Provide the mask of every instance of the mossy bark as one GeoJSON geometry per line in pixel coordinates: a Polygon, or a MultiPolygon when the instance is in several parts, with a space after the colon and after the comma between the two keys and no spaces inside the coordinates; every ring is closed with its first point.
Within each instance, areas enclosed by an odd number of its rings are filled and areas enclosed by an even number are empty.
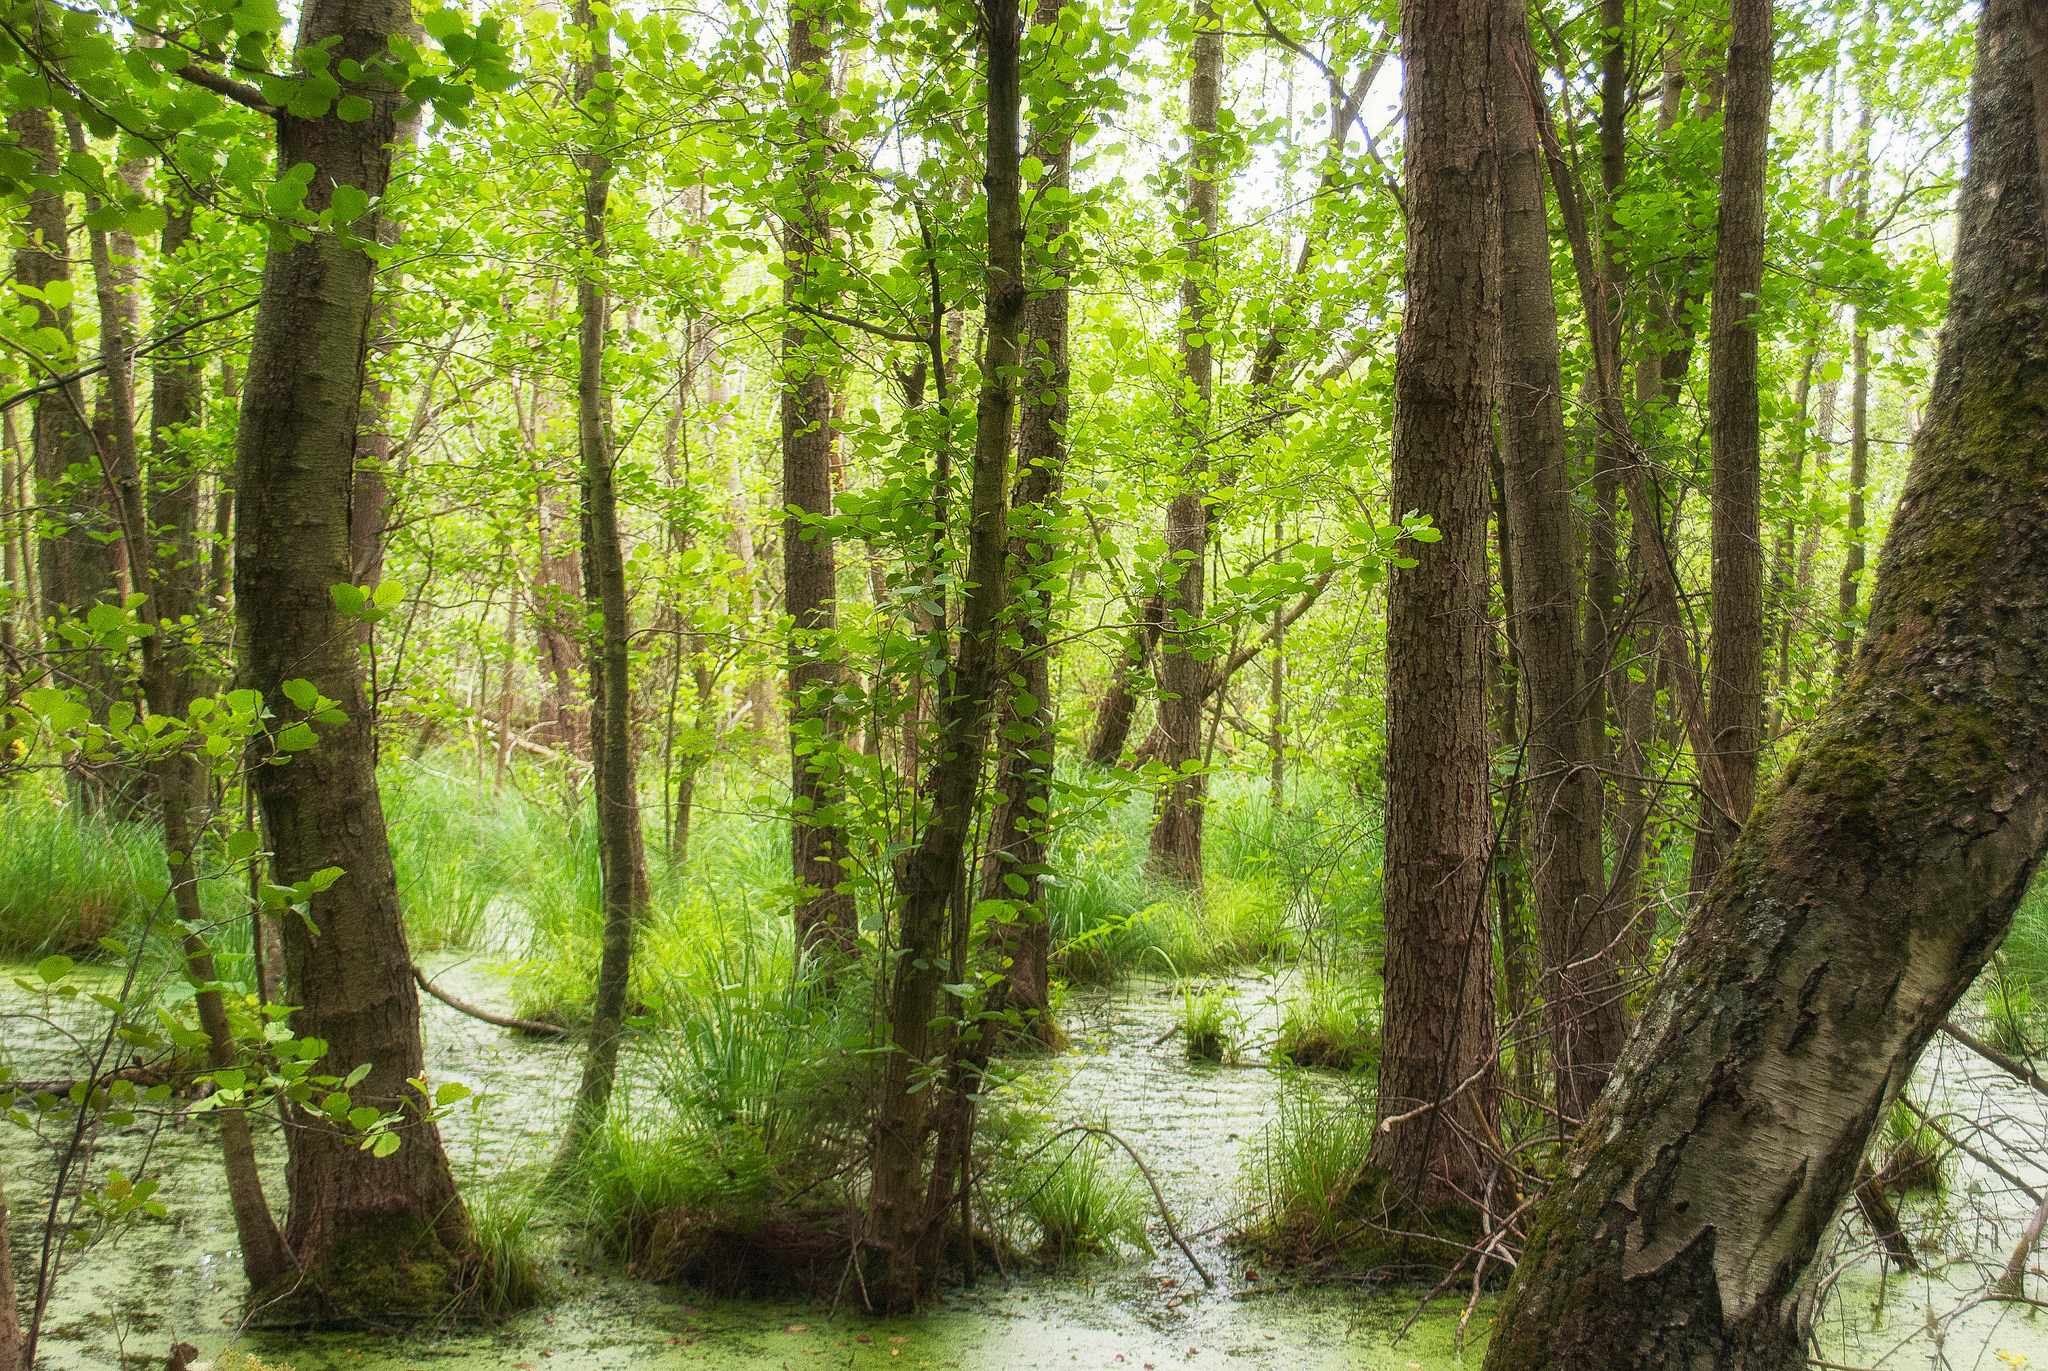
{"type": "Polygon", "coordinates": [[[1932,1034],[1998,945],[2048,843],[2048,697],[2036,687],[2048,669],[2048,273],[2021,0],[1990,0],[1982,19],[1952,296],[1931,403],[1879,568],[1868,628],[1843,690],[1751,819],[1655,989],[1648,1011],[1564,1174],[1538,1211],[1486,1360],[1489,1371],[1555,1367],[1801,1367],[1816,1249],[1854,1186],[1866,1145],[1932,1034]]]}
{"type": "MultiPolygon", "coordinates": [[[[284,725],[301,717],[279,688],[285,679],[304,678],[346,712],[345,723],[318,723],[319,744],[279,765],[259,765],[254,777],[278,883],[297,883],[330,866],[344,873],[284,925],[286,985],[295,1033],[327,1042],[325,1069],[341,1077],[366,1064],[370,1070],[350,1093],[356,1105],[415,1109],[422,1101],[410,1082],[425,1075],[418,1004],[374,768],[375,738],[360,667],[355,621],[340,614],[330,590],[353,575],[349,498],[372,303],[372,262],[359,248],[318,233],[308,241],[273,245],[266,261],[237,440],[235,596],[243,684],[260,692],[284,725]]],[[[448,1306],[472,1246],[468,1221],[434,1123],[411,1119],[398,1152],[376,1159],[354,1135],[303,1113],[288,1132],[291,1211],[285,1237],[300,1269],[271,1290],[267,1317],[343,1318],[434,1313],[448,1306]]],[[[388,185],[399,92],[373,76],[342,89],[371,103],[367,118],[279,116],[279,165],[311,164],[308,210],[326,209],[338,185],[354,186],[375,202],[388,185]]],[[[414,19],[402,0],[313,0],[301,16],[298,43],[368,67],[414,19]]]]}

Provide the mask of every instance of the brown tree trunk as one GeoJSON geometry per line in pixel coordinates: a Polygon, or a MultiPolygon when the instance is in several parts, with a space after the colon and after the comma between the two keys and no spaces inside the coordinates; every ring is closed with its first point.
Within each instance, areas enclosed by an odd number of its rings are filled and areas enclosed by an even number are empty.
{"type": "Polygon", "coordinates": [[[579,0],[574,17],[591,47],[576,69],[575,95],[585,117],[593,121],[592,150],[577,155],[584,176],[582,246],[586,263],[578,278],[577,387],[578,442],[582,466],[582,541],[587,607],[596,611],[600,629],[591,654],[594,791],[603,914],[602,949],[581,1084],[559,1155],[565,1163],[576,1158],[609,1109],[625,1017],[637,927],[649,900],[632,733],[630,605],[619,526],[609,399],[603,365],[609,313],[608,285],[602,274],[607,253],[607,211],[613,165],[608,152],[612,131],[608,24],[595,23],[589,0],[579,0]]]}
{"type": "Polygon", "coordinates": [[[1494,974],[1487,900],[1489,817],[1485,683],[1487,474],[1492,443],[1500,240],[1491,94],[1497,85],[1491,16],[1457,0],[1404,0],[1400,14],[1407,132],[1404,173],[1409,246],[1404,279],[1406,304],[1395,374],[1391,513],[1419,512],[1432,519],[1439,541],[1411,547],[1417,566],[1392,570],[1388,585],[1384,1030],[1373,1160],[1408,1199],[1480,1195],[1495,1140],[1494,974]]]}
{"type": "Polygon", "coordinates": [[[580,693],[584,663],[577,622],[585,596],[579,533],[577,549],[564,546],[569,517],[546,484],[542,484],[538,507],[539,553],[533,584],[533,623],[541,662],[550,687],[550,742],[572,758],[590,757],[590,720],[580,693]]]}
{"type": "MultiPolygon", "coordinates": [[[[273,880],[288,885],[337,867],[342,874],[308,901],[307,918],[284,919],[287,983],[295,1033],[328,1043],[324,1066],[338,1076],[370,1068],[350,1093],[358,1105],[413,1111],[423,1103],[411,1082],[425,1076],[417,997],[374,771],[374,748],[352,622],[339,613],[329,589],[352,575],[348,497],[373,300],[370,257],[333,237],[319,234],[307,242],[274,245],[266,263],[237,438],[235,583],[242,680],[278,712],[280,727],[304,717],[281,690],[285,680],[304,679],[346,713],[346,722],[317,724],[318,744],[280,766],[256,766],[255,782],[271,842],[273,880]]],[[[286,1238],[304,1273],[292,1279],[292,1301],[321,1314],[431,1312],[444,1307],[472,1253],[469,1222],[434,1123],[411,1119],[396,1153],[375,1159],[354,1136],[303,1112],[288,1131],[291,1213],[286,1238]]],[[[387,185],[399,92],[374,76],[341,88],[371,103],[366,119],[280,117],[280,166],[312,165],[307,209],[325,209],[336,185],[351,185],[376,201],[387,185]]],[[[395,0],[320,0],[305,10],[296,39],[301,48],[323,47],[336,63],[374,64],[394,34],[412,31],[411,9],[395,0]]]]}
{"type": "MultiPolygon", "coordinates": [[[[1059,1034],[1050,1016],[1051,929],[1046,917],[1044,882],[1055,748],[1053,698],[1050,670],[1052,609],[1066,578],[1063,572],[1046,573],[1059,543],[1057,523],[1068,452],[1066,435],[1070,414],[1068,247],[1061,239],[1070,231],[1070,217],[1055,210],[1043,218],[1044,249],[1053,255],[1052,278],[1027,302],[1022,327],[1027,339],[1020,388],[1016,469],[1009,526],[1010,612],[1017,637],[1009,655],[1013,684],[1007,700],[994,788],[996,801],[980,898],[1016,902],[1020,916],[1000,931],[1000,947],[1010,962],[1004,979],[987,998],[988,1009],[1020,1013],[1027,1036],[1050,1048],[1059,1034]]],[[[1060,108],[1039,117],[1034,143],[1044,149],[1045,188],[1062,193],[1070,186],[1073,136],[1070,114],[1060,108]]],[[[1035,26],[1057,25],[1057,0],[1038,0],[1035,26]]]]}
{"type": "Polygon", "coordinates": [[[1208,0],[1196,0],[1186,124],[1190,141],[1182,234],[1188,260],[1180,291],[1182,396],[1178,435],[1184,451],[1179,491],[1169,505],[1165,540],[1170,560],[1158,657],[1160,760],[1172,773],[1161,792],[1150,838],[1150,869],[1154,874],[1199,888],[1203,882],[1202,833],[1206,777],[1182,769],[1204,758],[1207,666],[1200,658],[1210,523],[1215,514],[1205,500],[1208,466],[1206,451],[1213,388],[1214,348],[1207,332],[1214,309],[1215,236],[1220,217],[1218,127],[1224,54],[1222,28],[1208,0]]]}
{"type": "Polygon", "coordinates": [[[1757,334],[1753,321],[1760,307],[1764,263],[1765,191],[1774,40],[1772,0],[1732,0],[1719,189],[1720,203],[1710,314],[1709,433],[1712,458],[1712,608],[1706,729],[1731,807],[1704,802],[1693,854],[1691,886],[1696,898],[1708,886],[1754,800],[1763,722],[1763,563],[1761,509],[1761,437],[1757,334]]]}
{"type": "MultiPolygon", "coordinates": [[[[782,338],[783,394],[781,406],[782,504],[790,512],[783,525],[785,606],[794,623],[789,668],[793,879],[800,892],[795,914],[798,943],[839,958],[850,955],[858,935],[856,910],[845,864],[849,857],[838,809],[843,799],[839,757],[842,724],[832,699],[839,676],[836,654],[836,560],[833,540],[814,521],[831,515],[831,380],[819,355],[819,336],[798,308],[817,305],[816,260],[827,252],[830,232],[825,173],[806,159],[791,171],[803,207],[783,219],[787,321],[782,338]]],[[[794,0],[788,11],[788,71],[806,76],[808,85],[791,87],[796,144],[804,159],[814,158],[811,144],[823,147],[831,82],[825,11],[812,0],[794,0]]]]}
{"type": "Polygon", "coordinates": [[[12,1270],[9,1212],[3,1183],[0,1183],[0,1371],[32,1371],[26,1364],[24,1332],[19,1322],[12,1270]]]}
{"type": "MultiPolygon", "coordinates": [[[[947,961],[943,951],[948,903],[964,892],[966,842],[974,817],[987,739],[986,721],[1001,679],[1000,632],[1007,593],[1005,495],[1021,320],[1025,305],[1019,157],[1021,24],[1017,4],[1002,0],[985,10],[988,264],[981,386],[977,401],[968,521],[966,585],[955,656],[945,682],[934,763],[925,782],[931,813],[915,847],[905,855],[897,882],[898,936],[890,999],[891,1039],[877,1121],[867,1242],[884,1257],[879,1295],[889,1312],[917,1305],[931,1273],[918,1270],[928,1106],[932,1092],[918,1078],[934,1053],[933,1017],[947,961]]],[[[962,919],[953,930],[954,947],[961,947],[962,919]]]]}
{"type": "MultiPolygon", "coordinates": [[[[1855,619],[1866,560],[1865,493],[1868,480],[1868,426],[1869,346],[1863,308],[1856,308],[1851,347],[1851,400],[1846,545],[1839,582],[1835,644],[1835,674],[1838,681],[1849,674],[1856,635],[1855,619]]],[[[1869,145],[1874,115],[1868,88],[1861,93],[1857,148],[1855,223],[1858,236],[1868,232],[1870,165],[1869,145]]]]}
{"type": "Polygon", "coordinates": [[[1135,719],[1138,703],[1134,680],[1143,673],[1157,643],[1165,604],[1164,595],[1155,594],[1145,602],[1135,623],[1129,628],[1115,663],[1111,681],[1097,701],[1086,759],[1095,766],[1114,766],[1120,761],[1135,719]]]}
{"type": "Polygon", "coordinates": [[[1666,975],[1559,1183],[1538,1209],[1487,1355],[1487,1371],[1558,1367],[1699,1367],[1785,1371],[1804,1366],[1817,1249],[1854,1186],[1868,1140],[1940,1024],[1998,946],[2048,844],[2048,698],[2028,687],[2048,666],[2048,377],[2025,361],[2048,345],[2048,249],[2020,0],[1989,0],[1981,20],[1950,308],[1927,416],[1880,564],[1863,648],[1835,700],[1750,822],[1672,959],[1686,974],[1666,975]]]}
{"type": "Polygon", "coordinates": [[[1599,774],[1579,643],[1577,552],[1541,154],[1527,85],[1541,80],[1527,47],[1526,8],[1517,0],[1505,0],[1496,13],[1497,39],[1507,58],[1495,66],[1501,212],[1500,438],[1511,549],[1522,699],[1526,712],[1526,792],[1531,824],[1530,874],[1558,1108],[1570,1119],[1584,1118],[1626,1038],[1617,963],[1621,940],[1606,903],[1599,774]]]}

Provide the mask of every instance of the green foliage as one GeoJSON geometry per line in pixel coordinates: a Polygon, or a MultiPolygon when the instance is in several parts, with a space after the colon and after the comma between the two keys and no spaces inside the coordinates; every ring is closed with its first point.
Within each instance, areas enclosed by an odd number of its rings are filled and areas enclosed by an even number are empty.
{"type": "Polygon", "coordinates": [[[1235,990],[1228,987],[1202,989],[1190,984],[1181,988],[1181,1009],[1176,1022],[1188,1057],[1216,1061],[1235,1057],[1242,1017],[1234,1006],[1235,990]]]}
{"type": "MultiPolygon", "coordinates": [[[[99,953],[99,939],[133,928],[150,913],[154,903],[142,894],[150,880],[161,886],[164,856],[160,833],[145,824],[112,822],[59,803],[35,788],[24,788],[0,803],[0,958],[26,961],[54,951],[84,956],[99,953]]],[[[227,902],[215,897],[216,908],[227,902]]]]}
{"type": "Polygon", "coordinates": [[[1146,1229],[1152,1198],[1140,1175],[1113,1143],[1093,1134],[1076,1134],[1052,1140],[1040,1155],[1007,1180],[1007,1188],[1039,1236],[1039,1256],[1066,1263],[1086,1257],[1113,1254],[1119,1243],[1149,1254],[1152,1250],[1146,1229]]]}
{"type": "Polygon", "coordinates": [[[1241,1236],[1252,1249],[1278,1258],[1299,1258],[1333,1251],[1353,1224],[1353,1196],[1365,1168],[1373,1134],[1372,1113],[1365,1101],[1320,1095],[1301,1088],[1283,1093],[1274,1118],[1259,1134],[1246,1153],[1243,1182],[1253,1213],[1241,1236]]]}
{"type": "Polygon", "coordinates": [[[477,1254],[476,1265],[469,1279],[468,1304],[482,1316],[499,1321],[547,1300],[554,1288],[536,1248],[536,1221],[540,1212],[540,1200],[530,1192],[501,1185],[484,1188],[465,1197],[477,1254]]]}
{"type": "Polygon", "coordinates": [[[1380,1006],[1375,983],[1354,983],[1313,977],[1285,999],[1275,1054],[1295,1066],[1327,1068],[1347,1072],[1369,1069],[1377,1065],[1379,1049],[1378,1022],[1380,1006]]]}

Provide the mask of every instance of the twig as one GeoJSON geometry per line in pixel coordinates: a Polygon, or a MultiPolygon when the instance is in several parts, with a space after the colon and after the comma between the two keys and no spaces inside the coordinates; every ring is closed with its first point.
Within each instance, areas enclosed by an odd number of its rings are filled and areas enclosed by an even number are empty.
{"type": "Polygon", "coordinates": [[[562,1026],[495,1013],[476,1007],[456,998],[434,985],[416,965],[411,969],[419,987],[435,998],[459,1012],[495,1026],[526,1032],[553,1036],[567,1032],[562,1026]]]}

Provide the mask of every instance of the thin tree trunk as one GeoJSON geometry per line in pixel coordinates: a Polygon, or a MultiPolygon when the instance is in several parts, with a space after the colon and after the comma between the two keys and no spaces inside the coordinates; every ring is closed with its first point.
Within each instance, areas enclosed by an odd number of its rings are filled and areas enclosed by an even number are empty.
{"type": "Polygon", "coordinates": [[[1928,414],[1880,564],[1864,646],[1828,711],[1749,824],[1673,958],[1687,974],[1666,976],[1567,1168],[1535,1215],[1487,1356],[1487,1371],[1616,1365],[1786,1371],[1804,1366],[1818,1247],[1854,1186],[1867,1143],[1935,1031],[1998,946],[2048,844],[2048,698],[2025,686],[2048,670],[2048,378],[2023,363],[2048,345],[2048,278],[2022,0],[1989,0],[1981,20],[1950,310],[1928,414]]]}
{"type": "Polygon", "coordinates": [[[1494,971],[1487,900],[1489,819],[1485,675],[1485,549],[1499,307],[1497,289],[1500,242],[1491,95],[1497,84],[1491,15],[1477,23],[1473,7],[1453,0],[1403,0],[1401,22],[1407,133],[1404,172],[1409,245],[1404,278],[1406,304],[1395,374],[1391,506],[1396,518],[1414,510],[1432,519],[1439,540],[1412,548],[1417,566],[1393,569],[1388,582],[1384,1027],[1373,1160],[1404,1201],[1479,1195],[1495,1144],[1494,971]]]}
{"type": "Polygon", "coordinates": [[[533,622],[539,653],[550,687],[552,721],[549,742],[571,757],[590,757],[590,720],[579,690],[585,664],[576,623],[586,596],[579,539],[575,550],[564,546],[564,530],[570,526],[569,516],[544,482],[538,498],[539,553],[533,584],[533,622]]]}
{"type": "MultiPolygon", "coordinates": [[[[1835,674],[1838,680],[1849,674],[1856,635],[1855,618],[1866,561],[1867,540],[1865,494],[1868,478],[1868,449],[1869,345],[1863,309],[1857,307],[1851,345],[1850,443],[1844,561],[1839,580],[1835,644],[1835,674]]],[[[1866,158],[1857,173],[1857,220],[1859,233],[1867,220],[1869,164],[1866,158]]],[[[1867,147],[1869,112],[1867,104],[1862,117],[1866,125],[1859,129],[1859,145],[1867,147]]]]}
{"type": "Polygon", "coordinates": [[[1167,509],[1166,544],[1170,561],[1158,657],[1160,760],[1171,773],[1161,792],[1150,838],[1150,869],[1156,874],[1199,888],[1203,882],[1202,837],[1206,776],[1182,770],[1203,757],[1206,681],[1210,670],[1199,658],[1212,510],[1205,499],[1208,469],[1207,450],[1215,352],[1208,331],[1214,310],[1215,237],[1220,219],[1218,126],[1224,53],[1222,28],[1208,0],[1196,0],[1187,104],[1187,129],[1191,144],[1185,181],[1185,217],[1181,232],[1188,259],[1180,288],[1181,394],[1178,438],[1183,448],[1180,488],[1167,509]]]}
{"type": "MultiPolygon", "coordinates": [[[[1003,979],[986,998],[987,1009],[1020,1013],[1028,1037],[1049,1049],[1059,1036],[1050,1016],[1050,937],[1044,882],[1056,741],[1050,664],[1053,610],[1066,574],[1046,571],[1060,543],[1057,527],[1068,451],[1070,365],[1069,361],[1068,216],[1056,210],[1043,218],[1044,249],[1053,255],[1052,278],[1026,304],[1022,328],[1028,339],[1020,390],[1016,468],[1009,527],[1010,613],[1017,637],[1008,654],[1013,685],[1007,700],[994,788],[996,798],[980,899],[1014,901],[1018,919],[1001,927],[998,945],[1011,962],[1003,979]]],[[[1040,117],[1033,142],[1044,151],[1044,190],[1060,195],[1070,187],[1073,135],[1070,113],[1058,108],[1040,117]]],[[[1035,26],[1058,25],[1059,0],[1038,0],[1035,26]]],[[[983,1030],[982,1062],[988,1050],[983,1030]]]]}
{"type": "MultiPolygon", "coordinates": [[[[819,355],[820,337],[798,308],[818,305],[817,262],[828,250],[830,231],[824,172],[806,162],[791,171],[802,205],[782,221],[786,264],[784,303],[789,312],[782,339],[783,393],[781,408],[782,480],[784,578],[785,607],[794,622],[789,669],[793,879],[800,892],[795,915],[798,943],[841,959],[851,954],[858,935],[856,910],[846,867],[848,852],[839,807],[843,799],[839,757],[841,723],[832,699],[840,675],[836,659],[836,559],[833,541],[815,521],[831,514],[831,380],[819,355]]],[[[830,50],[826,43],[827,12],[811,0],[794,0],[788,11],[788,57],[796,144],[807,159],[814,139],[822,147],[826,128],[825,102],[830,96],[830,50]]]]}
{"type": "MultiPolygon", "coordinates": [[[[251,347],[237,443],[235,584],[242,677],[288,724],[304,717],[281,689],[286,680],[305,680],[347,714],[345,723],[319,722],[317,747],[253,770],[272,850],[273,880],[286,886],[338,867],[341,875],[309,898],[306,917],[283,920],[292,1028],[329,1045],[325,1065],[337,1075],[370,1068],[350,1093],[357,1105],[413,1111],[425,1103],[411,1082],[425,1076],[418,1003],[374,769],[374,747],[352,622],[338,611],[329,589],[352,575],[348,499],[373,297],[371,259],[359,249],[325,234],[269,250],[251,347]]],[[[288,1131],[291,1210],[286,1240],[305,1272],[291,1300],[324,1315],[440,1310],[471,1257],[471,1230],[434,1123],[411,1120],[397,1153],[374,1159],[355,1136],[303,1112],[288,1131]]],[[[393,35],[414,31],[411,8],[391,0],[327,0],[306,10],[296,38],[301,49],[322,48],[342,71],[363,63],[373,75],[341,89],[370,103],[367,118],[286,118],[280,122],[280,167],[313,166],[306,208],[325,210],[336,185],[349,185],[376,202],[387,185],[400,93],[373,74],[393,35]]]]}
{"type": "Polygon", "coordinates": [[[1006,595],[1005,493],[1020,327],[1025,301],[1018,141],[1020,132],[1019,11],[1010,0],[1002,0],[984,11],[987,76],[987,300],[968,517],[966,585],[956,653],[941,700],[941,729],[925,788],[932,807],[922,835],[901,865],[897,883],[898,947],[890,993],[891,1050],[884,1073],[873,1164],[867,1241],[884,1256],[880,1300],[889,1312],[914,1308],[926,1288],[918,1268],[929,1091],[917,1077],[934,1051],[932,1020],[947,959],[942,953],[948,903],[964,891],[964,858],[987,746],[987,720],[1001,677],[1000,632],[1006,595]]]}
{"type": "Polygon", "coordinates": [[[1514,576],[1520,684],[1526,709],[1526,791],[1532,826],[1530,873],[1558,1108],[1569,1118],[1584,1118],[1622,1047],[1626,1032],[1617,966],[1621,938],[1606,904],[1599,775],[1580,647],[1576,546],[1557,321],[1539,140],[1526,85],[1541,79],[1527,50],[1526,10],[1519,0],[1505,0],[1496,13],[1497,40],[1511,59],[1496,64],[1501,216],[1500,439],[1514,576]]]}
{"type": "Polygon", "coordinates": [[[631,624],[614,477],[615,460],[604,366],[609,307],[608,285],[603,275],[607,251],[607,208],[613,169],[607,146],[613,137],[608,22],[595,22],[590,0],[579,0],[574,19],[589,46],[576,71],[575,96],[585,118],[592,122],[591,148],[576,158],[584,175],[582,230],[585,265],[578,278],[577,389],[578,441],[582,467],[582,540],[587,606],[596,610],[600,628],[591,658],[594,787],[603,912],[602,950],[581,1084],[559,1155],[565,1163],[577,1157],[609,1109],[625,1018],[637,927],[649,900],[631,724],[630,662],[631,624]]]}
{"type": "Polygon", "coordinates": [[[1732,0],[1720,181],[1720,209],[1710,315],[1709,432],[1712,457],[1710,674],[1706,728],[1725,786],[1729,807],[1704,802],[1693,854],[1691,886],[1696,898],[1709,884],[1753,803],[1763,727],[1763,566],[1761,510],[1761,427],[1758,385],[1758,337],[1753,321],[1760,307],[1764,261],[1765,193],[1774,37],[1772,0],[1732,0]]]}
{"type": "Polygon", "coordinates": [[[1114,766],[1120,761],[1135,719],[1138,701],[1134,683],[1154,654],[1164,612],[1165,596],[1156,593],[1145,602],[1135,623],[1128,630],[1115,663],[1111,681],[1097,701],[1086,759],[1095,766],[1114,766]]]}
{"type": "Polygon", "coordinates": [[[25,1335],[18,1318],[16,1294],[12,1271],[9,1212],[4,1187],[4,1181],[0,1181],[0,1371],[31,1371],[25,1360],[25,1335]]]}
{"type": "MultiPolygon", "coordinates": [[[[159,631],[141,640],[144,689],[152,714],[183,719],[196,692],[195,665],[184,635],[171,629],[200,610],[196,537],[198,482],[195,471],[173,472],[174,431],[197,421],[198,377],[196,362],[168,359],[154,367],[151,414],[155,498],[146,501],[141,476],[116,482],[133,590],[145,597],[140,614],[159,631]]],[[[201,904],[194,824],[209,789],[203,769],[189,756],[174,753],[151,765],[169,863],[168,873],[176,916],[185,927],[183,946],[201,1027],[208,1037],[208,1067],[219,1072],[241,1066],[241,1053],[228,1020],[211,950],[200,931],[208,922],[201,904]]],[[[267,1202],[247,1114],[238,1108],[218,1111],[223,1163],[245,1276],[252,1290],[262,1290],[283,1279],[295,1266],[267,1202]]],[[[174,257],[191,231],[190,205],[181,201],[167,219],[162,241],[166,258],[174,257]]],[[[112,408],[133,407],[132,389],[112,401],[112,408]]]]}

